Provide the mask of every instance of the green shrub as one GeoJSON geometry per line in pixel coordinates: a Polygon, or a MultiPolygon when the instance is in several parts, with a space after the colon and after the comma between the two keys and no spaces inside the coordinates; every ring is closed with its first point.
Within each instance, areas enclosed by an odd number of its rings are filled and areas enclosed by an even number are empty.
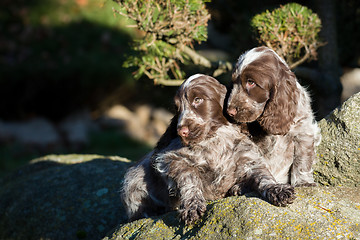
{"type": "Polygon", "coordinates": [[[131,20],[131,25],[141,31],[139,39],[133,42],[133,49],[139,54],[129,56],[124,65],[126,67],[137,67],[135,78],[139,78],[145,74],[148,78],[153,79],[155,84],[178,85],[180,81],[172,81],[169,79],[183,79],[185,75],[181,68],[181,64],[187,64],[190,59],[194,61],[193,56],[192,45],[195,40],[199,42],[207,40],[207,22],[210,17],[207,11],[203,0],[157,0],[113,0],[119,3],[119,10],[113,10],[131,20]]]}
{"type": "Polygon", "coordinates": [[[296,3],[289,3],[276,9],[271,12],[268,10],[255,16],[251,21],[251,26],[256,32],[259,43],[270,47],[282,57],[283,57],[292,69],[307,60],[316,59],[317,55],[316,51],[318,47],[322,46],[323,44],[320,40],[318,34],[321,29],[321,21],[318,16],[306,7],[296,3]]]}

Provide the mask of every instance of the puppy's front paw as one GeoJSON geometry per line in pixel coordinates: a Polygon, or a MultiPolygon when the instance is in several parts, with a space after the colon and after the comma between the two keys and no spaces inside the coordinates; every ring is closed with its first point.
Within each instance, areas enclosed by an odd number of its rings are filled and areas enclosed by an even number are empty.
{"type": "Polygon", "coordinates": [[[265,191],[265,196],[268,201],[276,206],[284,207],[285,206],[292,203],[296,197],[295,195],[295,191],[294,187],[288,184],[271,184],[265,191]]]}
{"type": "Polygon", "coordinates": [[[226,196],[240,196],[246,193],[251,191],[251,189],[247,187],[245,183],[243,182],[239,182],[241,183],[237,183],[231,187],[228,191],[226,196]]]}
{"type": "Polygon", "coordinates": [[[231,187],[228,191],[227,195],[230,196],[238,196],[242,195],[243,189],[242,185],[236,184],[235,185],[231,187]]]}
{"type": "Polygon", "coordinates": [[[183,201],[180,208],[180,216],[181,218],[185,223],[187,225],[191,224],[197,220],[201,218],[206,210],[206,203],[205,201],[195,197],[188,200],[183,201]]]}

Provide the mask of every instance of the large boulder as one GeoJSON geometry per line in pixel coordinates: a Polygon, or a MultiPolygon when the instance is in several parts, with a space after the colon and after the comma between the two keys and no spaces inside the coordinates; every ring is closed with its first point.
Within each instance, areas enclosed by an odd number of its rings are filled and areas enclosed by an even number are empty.
{"type": "Polygon", "coordinates": [[[327,187],[319,187],[317,188],[297,188],[297,198],[294,203],[286,207],[276,207],[262,200],[255,195],[228,198],[208,204],[204,217],[193,226],[186,226],[178,221],[177,213],[172,212],[160,217],[142,219],[119,226],[103,240],[144,239],[348,239],[360,239],[360,192],[357,188],[327,187]]]}
{"type": "Polygon", "coordinates": [[[319,127],[321,128],[322,140],[317,149],[317,162],[314,167],[314,176],[316,181],[322,185],[333,186],[360,186],[360,93],[357,93],[350,98],[325,118],[319,122],[319,127]]]}
{"type": "Polygon", "coordinates": [[[63,156],[51,155],[31,162],[32,163],[0,181],[0,239],[101,239],[112,228],[121,223],[125,223],[126,217],[120,199],[119,192],[123,176],[125,171],[131,163],[127,159],[116,157],[106,157],[95,155],[67,155],[63,156]]]}
{"type": "Polygon", "coordinates": [[[319,122],[323,138],[322,142],[317,149],[317,162],[314,168],[314,175],[320,186],[313,188],[296,188],[297,198],[290,206],[282,208],[273,206],[254,194],[238,197],[232,197],[209,203],[204,217],[193,226],[184,226],[178,219],[177,213],[173,212],[157,217],[149,218],[127,223],[119,192],[124,173],[131,164],[127,159],[116,157],[106,157],[94,155],[67,155],[63,156],[51,155],[38,159],[7,177],[0,180],[0,239],[102,239],[184,239],[198,239],[203,238],[216,239],[277,239],[281,238],[296,239],[330,239],[342,237],[360,239],[360,193],[359,189],[360,177],[360,131],[358,123],[360,118],[360,93],[355,95],[326,118],[319,122]]]}
{"type": "Polygon", "coordinates": [[[331,186],[333,187],[297,188],[297,198],[294,203],[284,208],[276,207],[262,200],[258,196],[254,195],[227,198],[216,202],[210,203],[204,217],[197,224],[187,227],[178,221],[177,213],[173,212],[156,218],[148,218],[121,225],[104,239],[223,239],[317,239],[360,238],[360,193],[359,189],[360,181],[360,128],[359,124],[360,114],[360,92],[349,99],[340,107],[336,109],[328,116],[319,122],[322,136],[322,142],[317,148],[317,159],[314,169],[315,178],[319,185],[331,186]]]}

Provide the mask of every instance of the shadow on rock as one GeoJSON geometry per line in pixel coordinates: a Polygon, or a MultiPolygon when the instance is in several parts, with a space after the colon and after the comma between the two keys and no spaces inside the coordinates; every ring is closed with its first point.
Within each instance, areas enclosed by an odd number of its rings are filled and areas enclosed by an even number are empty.
{"type": "Polygon", "coordinates": [[[37,160],[0,181],[2,186],[0,190],[0,211],[4,213],[0,219],[0,239],[7,239],[100,239],[115,226],[126,221],[126,217],[122,206],[119,192],[124,172],[131,163],[126,159],[115,157],[105,157],[94,155],[72,155],[60,156],[52,155],[37,160]]]}

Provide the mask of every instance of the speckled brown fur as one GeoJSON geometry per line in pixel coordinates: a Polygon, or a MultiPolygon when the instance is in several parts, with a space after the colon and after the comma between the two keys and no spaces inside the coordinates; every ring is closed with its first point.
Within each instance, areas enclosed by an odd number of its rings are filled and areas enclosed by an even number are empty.
{"type": "Polygon", "coordinates": [[[297,81],[295,74],[290,70],[288,66],[274,51],[266,47],[257,47],[241,55],[232,76],[233,86],[228,100],[227,111],[237,123],[248,123],[249,131],[253,140],[259,147],[267,162],[270,171],[277,181],[283,183],[290,183],[294,186],[313,186],[315,185],[312,173],[312,167],[315,157],[315,146],[319,144],[321,138],[319,129],[314,119],[309,97],[307,92],[297,81]]]}
{"type": "Polygon", "coordinates": [[[257,146],[247,136],[238,125],[229,123],[223,115],[223,106],[226,93],[226,88],[215,79],[204,75],[196,75],[191,77],[181,85],[174,99],[178,110],[169,127],[155,149],[127,172],[122,189],[122,195],[130,220],[148,216],[161,214],[172,209],[178,209],[181,218],[186,224],[190,224],[199,219],[206,210],[206,201],[222,198],[231,195],[241,195],[245,189],[257,191],[267,200],[277,206],[284,206],[291,203],[295,197],[294,188],[288,184],[278,184],[270,173],[264,160],[257,146]],[[175,131],[179,135],[174,137],[175,131]]]}

